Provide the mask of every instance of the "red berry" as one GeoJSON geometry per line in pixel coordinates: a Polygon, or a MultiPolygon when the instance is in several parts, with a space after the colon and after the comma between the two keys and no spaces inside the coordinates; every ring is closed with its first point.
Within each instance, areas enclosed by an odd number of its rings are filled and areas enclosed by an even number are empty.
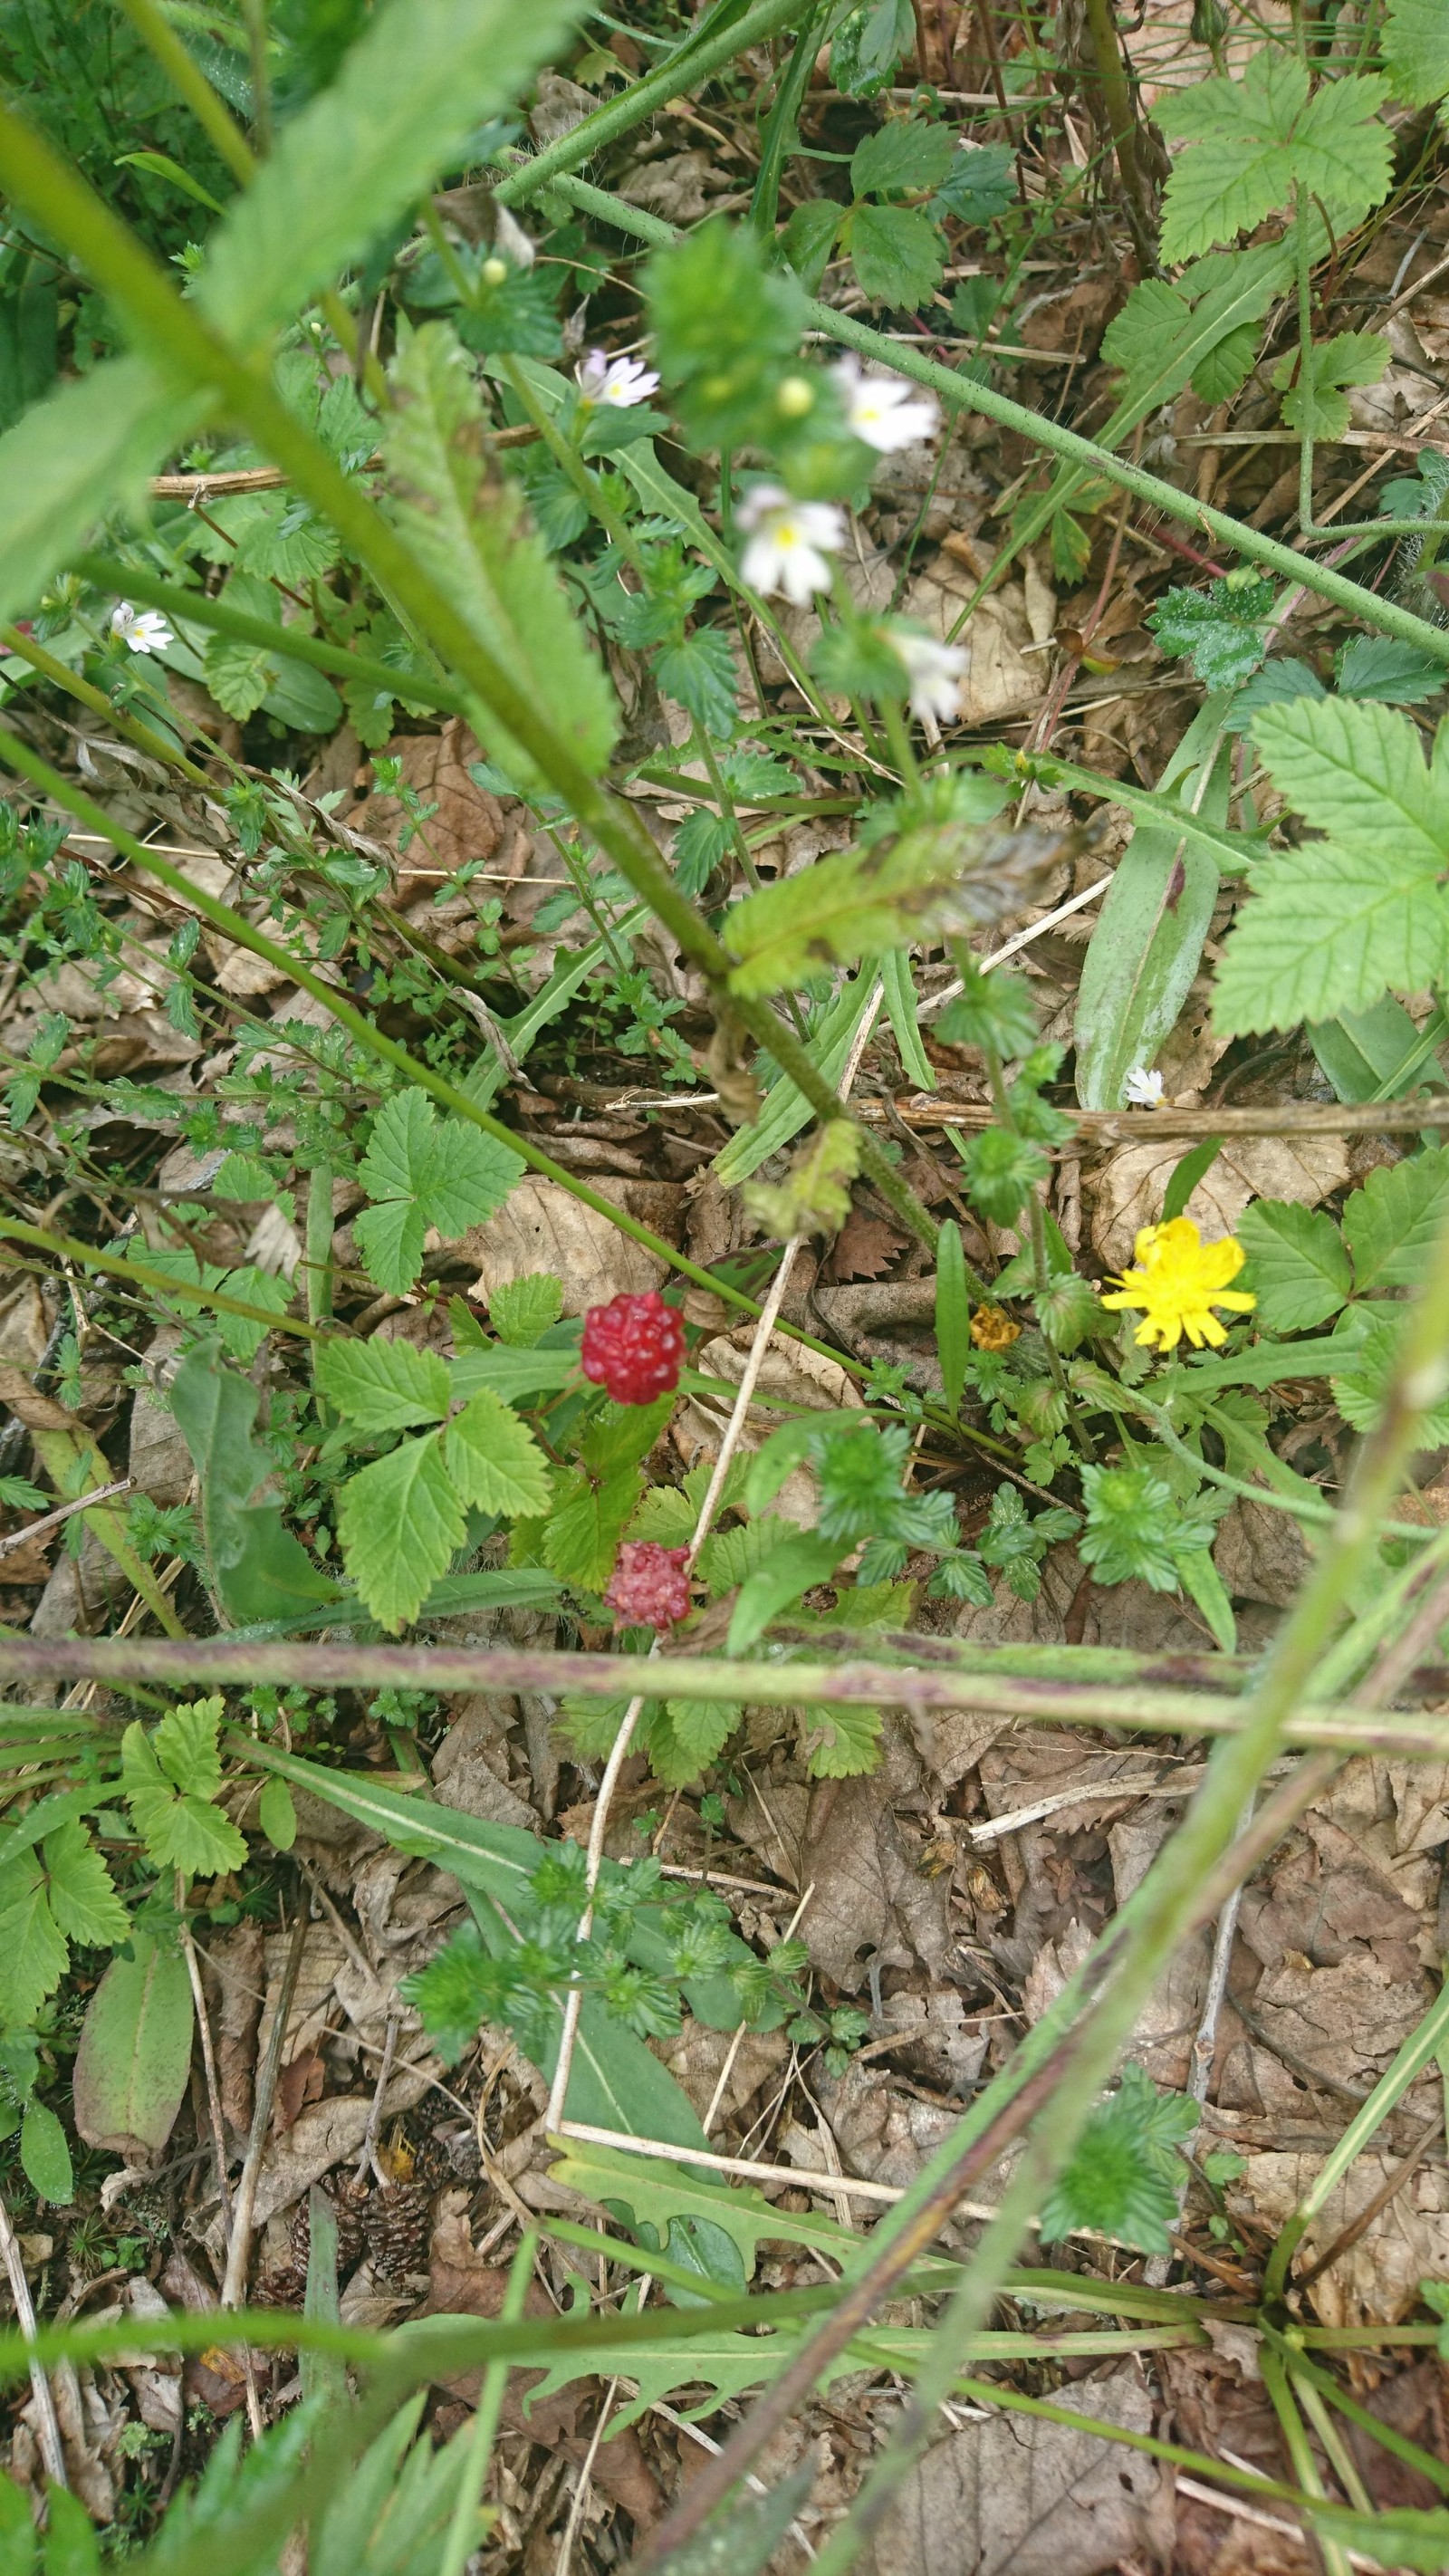
{"type": "Polygon", "coordinates": [[[690,1589],[686,1566],[687,1548],[668,1548],[653,1542],[623,1542],[604,1600],[629,1624],[648,1624],[660,1632],[687,1615],[690,1607],[690,1589]]]}
{"type": "Polygon", "coordinates": [[[654,1289],[642,1295],[619,1294],[609,1304],[588,1309],[583,1326],[581,1361],[584,1376],[604,1386],[611,1399],[624,1405],[644,1405],[676,1387],[685,1351],[685,1334],[681,1317],[654,1289]]]}

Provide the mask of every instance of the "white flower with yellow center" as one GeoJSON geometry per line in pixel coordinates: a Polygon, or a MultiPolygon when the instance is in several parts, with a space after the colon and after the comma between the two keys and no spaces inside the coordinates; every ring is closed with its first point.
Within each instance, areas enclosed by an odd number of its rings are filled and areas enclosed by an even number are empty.
{"type": "Polygon", "coordinates": [[[644,402],[658,389],[660,377],[637,359],[625,356],[609,359],[603,350],[595,348],[588,351],[574,371],[584,400],[603,407],[630,408],[644,402]]]}
{"type": "Polygon", "coordinates": [[[133,653],[144,655],[164,653],[174,642],[174,636],[163,615],[155,610],[137,611],[129,602],[121,601],[114,608],[110,620],[111,632],[125,642],[133,653]]]}
{"type": "Polygon", "coordinates": [[[1162,1104],[1164,1096],[1164,1078],[1160,1071],[1135,1066],[1128,1072],[1125,1085],[1125,1102],[1130,1105],[1145,1107],[1155,1107],[1162,1104]]]}
{"type": "Polygon", "coordinates": [[[930,727],[955,720],[959,714],[959,692],[970,655],[966,647],[946,643],[905,625],[891,624],[887,630],[892,648],[905,667],[909,683],[909,703],[912,714],[930,727]]]}
{"type": "Polygon", "coordinates": [[[934,435],[939,423],[939,407],[933,396],[916,391],[906,380],[891,371],[865,370],[856,357],[847,354],[831,370],[845,410],[849,428],[858,439],[882,454],[897,453],[934,435]]]}
{"type": "Polygon", "coordinates": [[[765,595],[782,593],[794,606],[802,606],[831,583],[829,555],[838,552],[846,539],[845,513],[834,503],[795,500],[781,485],[766,482],[755,485],[742,501],[736,516],[748,539],[740,568],[746,585],[765,595]]]}

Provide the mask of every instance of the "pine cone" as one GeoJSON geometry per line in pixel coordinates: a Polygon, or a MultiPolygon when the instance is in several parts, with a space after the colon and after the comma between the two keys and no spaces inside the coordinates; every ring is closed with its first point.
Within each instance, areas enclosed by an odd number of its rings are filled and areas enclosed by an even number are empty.
{"type": "MultiPolygon", "coordinates": [[[[364,2211],[368,2191],[349,2174],[338,2178],[325,2176],[319,2186],[332,2206],[338,2232],[337,2271],[340,2282],[354,2270],[365,2252],[364,2211]]],[[[294,2264],[304,2287],[310,2252],[310,2192],[298,2201],[290,2218],[288,2230],[294,2264]]]]}
{"type": "Polygon", "coordinates": [[[394,2282],[426,2270],[431,2223],[432,2188],[426,2183],[410,2181],[382,2186],[368,2198],[361,2211],[361,2231],[377,2278],[394,2282]]]}

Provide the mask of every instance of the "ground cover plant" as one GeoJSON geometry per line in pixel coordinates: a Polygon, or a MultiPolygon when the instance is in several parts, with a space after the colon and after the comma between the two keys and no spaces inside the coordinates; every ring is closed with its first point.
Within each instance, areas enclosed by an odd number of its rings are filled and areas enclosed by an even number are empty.
{"type": "Polygon", "coordinates": [[[1449,215],[1443,198],[1449,23],[1427,0],[1199,0],[1149,11],[896,1],[442,0],[20,0],[0,13],[0,2154],[4,2575],[707,2569],[1449,2568],[1449,1907],[1449,729],[1449,215]]]}

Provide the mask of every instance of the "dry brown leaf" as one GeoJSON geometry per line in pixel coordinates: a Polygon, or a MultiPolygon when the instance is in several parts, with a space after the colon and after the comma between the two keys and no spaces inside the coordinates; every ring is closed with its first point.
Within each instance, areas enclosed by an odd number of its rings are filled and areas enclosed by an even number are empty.
{"type": "Polygon", "coordinates": [[[833,1246],[824,1267],[824,1277],[833,1282],[877,1279],[905,1244],[907,1238],[892,1224],[862,1209],[853,1209],[833,1246]]]}
{"type": "MultiPolygon", "coordinates": [[[[1312,1207],[1351,1177],[1347,1148],[1341,1137],[1264,1138],[1231,1141],[1192,1192],[1185,1211],[1209,1239],[1231,1233],[1251,1198],[1269,1197],[1312,1207]]],[[[1107,1271],[1120,1272],[1131,1262],[1136,1231],[1160,1221],[1166,1184],[1185,1150],[1181,1139],[1148,1141],[1126,1147],[1098,1170],[1093,1180],[1092,1244],[1107,1271]]]]}
{"type": "Polygon", "coordinates": [[[1221,1522],[1213,1551],[1214,1562],[1226,1589],[1234,1599],[1262,1602],[1276,1608],[1285,1608],[1301,1588],[1310,1559],[1298,1523],[1291,1514],[1238,1499],[1221,1522]]]}
{"type": "Polygon", "coordinates": [[[538,1819],[530,1805],[509,1782],[506,1736],[519,1719],[516,1700],[480,1692],[457,1702],[453,1721],[432,1762],[434,1794],[443,1804],[489,1822],[537,1830],[538,1819]]]}
{"type": "MultiPolygon", "coordinates": [[[[563,1284],[565,1313],[575,1316],[622,1293],[639,1294],[660,1286],[666,1273],[659,1260],[599,1213],[581,1202],[559,1184],[527,1175],[514,1188],[504,1206],[484,1225],[469,1229],[457,1245],[458,1258],[478,1267],[474,1295],[484,1302],[500,1287],[533,1273],[553,1273],[563,1284]]],[[[600,1178],[593,1185],[600,1195],[629,1211],[637,1184],[600,1178]]],[[[657,1228],[657,1217],[644,1220],[657,1228]]],[[[651,1188],[651,1199],[663,1194],[651,1188]]]]}
{"type": "MultiPolygon", "coordinates": [[[[1132,2563],[1166,2559],[1172,2514],[1163,2472],[1132,2451],[1050,2422],[1023,2422],[1005,2414],[963,2428],[928,2451],[900,2488],[875,2536],[868,2564],[878,2576],[1007,2576],[1091,2576],[1132,2563]]],[[[1152,2430],[1150,2393],[1136,2367],[1071,2390],[1072,2408],[1141,2434],[1152,2430]]]]}
{"type": "MultiPolygon", "coordinates": [[[[1420,2167],[1352,2247],[1312,2283],[1307,2294],[1323,2323],[1334,2326],[1401,2322],[1416,2305],[1421,2280],[1449,2276],[1449,2176],[1440,2167],[1420,2167]]],[[[1284,2224],[1318,2173],[1318,2156],[1273,2150],[1249,2157],[1246,2173],[1228,2187],[1229,2207],[1274,2232],[1284,2224]]],[[[1296,2266],[1305,2270],[1368,2205],[1401,2160],[1371,2151],[1357,2160],[1304,2235],[1296,2266]]]]}

